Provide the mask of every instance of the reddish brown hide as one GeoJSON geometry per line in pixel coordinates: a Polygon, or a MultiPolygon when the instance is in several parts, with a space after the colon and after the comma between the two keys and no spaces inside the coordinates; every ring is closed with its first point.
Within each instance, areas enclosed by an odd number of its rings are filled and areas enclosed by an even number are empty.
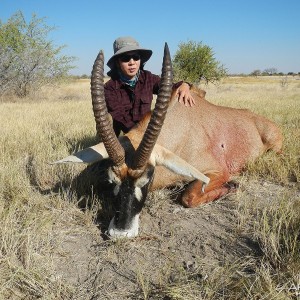
{"type": "MultiPolygon", "coordinates": [[[[281,151],[283,138],[280,129],[270,120],[244,109],[237,109],[215,105],[205,100],[205,91],[193,88],[192,93],[196,103],[196,107],[191,108],[178,104],[174,92],[162,130],[157,142],[192,165],[211,179],[203,194],[201,190],[201,181],[195,181],[190,184],[183,195],[182,204],[188,207],[194,207],[202,203],[206,203],[217,199],[228,192],[230,188],[226,183],[231,180],[232,176],[237,174],[244,168],[246,163],[255,159],[266,151],[271,149],[277,152],[281,151]]],[[[157,165],[152,190],[172,185],[183,178],[162,167],[157,165]]],[[[148,115],[138,126],[130,131],[127,135],[134,145],[138,145],[149,119],[148,115]]]]}

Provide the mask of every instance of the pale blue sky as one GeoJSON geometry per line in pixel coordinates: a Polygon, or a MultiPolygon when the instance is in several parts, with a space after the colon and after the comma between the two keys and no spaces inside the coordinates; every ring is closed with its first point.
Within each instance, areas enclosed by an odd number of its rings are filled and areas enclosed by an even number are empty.
{"type": "Polygon", "coordinates": [[[195,0],[174,1],[152,0],[132,0],[128,1],[114,0],[85,0],[62,1],[54,0],[0,0],[0,19],[4,22],[14,13],[20,9],[29,21],[33,12],[39,17],[46,17],[46,24],[58,27],[51,35],[55,45],[67,44],[64,54],[79,57],[76,62],[77,68],[72,71],[73,74],[90,74],[93,62],[99,50],[104,49],[106,62],[113,53],[112,44],[116,37],[131,35],[139,41],[141,46],[153,50],[153,55],[145,68],[156,74],[160,73],[164,42],[168,43],[172,56],[178,49],[178,44],[190,40],[203,43],[213,48],[216,59],[222,63],[227,68],[229,73],[249,73],[256,69],[274,68],[282,72],[300,72],[300,0],[213,0],[209,1],[195,0]]]}

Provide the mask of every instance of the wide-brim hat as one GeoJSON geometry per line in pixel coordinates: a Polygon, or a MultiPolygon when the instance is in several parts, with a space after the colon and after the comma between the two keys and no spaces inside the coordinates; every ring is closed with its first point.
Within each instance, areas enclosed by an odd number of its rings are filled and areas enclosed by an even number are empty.
{"type": "Polygon", "coordinates": [[[138,42],[133,38],[128,36],[129,37],[120,37],[115,40],[113,44],[114,55],[108,60],[107,64],[108,68],[109,66],[112,70],[115,66],[115,59],[120,55],[127,52],[134,51],[138,51],[141,57],[142,64],[149,60],[152,54],[152,50],[147,49],[140,47],[138,42]]]}

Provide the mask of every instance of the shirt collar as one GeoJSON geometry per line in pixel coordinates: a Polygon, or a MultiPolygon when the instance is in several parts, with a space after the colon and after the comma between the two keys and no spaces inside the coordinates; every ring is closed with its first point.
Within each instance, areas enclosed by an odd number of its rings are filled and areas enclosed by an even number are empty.
{"type": "Polygon", "coordinates": [[[119,71],[119,77],[121,81],[127,85],[128,85],[132,88],[134,88],[135,87],[137,82],[139,78],[140,72],[140,70],[139,70],[133,79],[128,79],[124,76],[122,72],[119,71]]]}
{"type": "MultiPolygon", "coordinates": [[[[130,85],[128,85],[124,82],[122,81],[120,77],[114,80],[115,82],[115,88],[117,89],[121,88],[122,85],[128,86],[130,85]]],[[[139,70],[139,75],[137,82],[144,83],[145,79],[145,74],[143,70],[139,70]]]]}

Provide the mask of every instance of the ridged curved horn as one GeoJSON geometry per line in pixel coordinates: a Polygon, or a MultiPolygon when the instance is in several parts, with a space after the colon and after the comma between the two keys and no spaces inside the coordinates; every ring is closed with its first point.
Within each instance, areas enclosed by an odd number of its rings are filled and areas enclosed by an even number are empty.
{"type": "Polygon", "coordinates": [[[96,123],[96,128],[98,134],[105,146],[107,152],[114,164],[118,167],[122,166],[125,162],[125,152],[114,132],[109,116],[106,105],[104,95],[104,58],[103,51],[100,51],[94,63],[92,72],[91,83],[91,90],[93,110],[96,123]]]}
{"type": "Polygon", "coordinates": [[[168,107],[172,89],[173,84],[172,83],[173,76],[171,59],[169,49],[167,43],[165,43],[164,51],[164,55],[162,67],[162,73],[160,87],[155,107],[145,133],[141,142],[137,149],[136,154],[134,160],[132,169],[136,170],[141,169],[145,166],[149,159],[158,137],[164,121],[168,107]]]}

